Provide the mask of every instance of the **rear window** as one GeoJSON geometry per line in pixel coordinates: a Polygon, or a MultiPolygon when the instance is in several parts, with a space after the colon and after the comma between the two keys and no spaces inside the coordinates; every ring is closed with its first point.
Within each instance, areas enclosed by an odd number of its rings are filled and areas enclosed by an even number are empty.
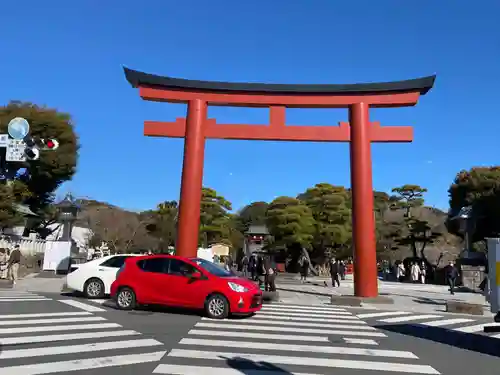
{"type": "Polygon", "coordinates": [[[138,267],[142,270],[146,272],[161,273],[168,273],[169,265],[169,259],[167,258],[146,258],[148,259],[144,259],[137,262],[138,267]]]}
{"type": "Polygon", "coordinates": [[[117,268],[121,268],[123,265],[126,259],[130,257],[128,256],[115,256],[111,258],[100,264],[100,266],[106,267],[117,268]]]}

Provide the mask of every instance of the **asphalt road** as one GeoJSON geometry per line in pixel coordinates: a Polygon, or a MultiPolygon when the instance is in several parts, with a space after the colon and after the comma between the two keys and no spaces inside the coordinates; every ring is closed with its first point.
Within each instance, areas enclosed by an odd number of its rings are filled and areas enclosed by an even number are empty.
{"type": "MultiPolygon", "coordinates": [[[[383,311],[356,310],[332,306],[309,306],[278,304],[266,305],[261,312],[253,317],[216,321],[203,318],[195,313],[173,310],[136,311],[132,312],[119,311],[102,303],[55,294],[42,296],[12,291],[0,291],[0,375],[70,374],[77,370],[82,374],[102,375],[163,374],[202,375],[234,375],[247,374],[258,375],[317,374],[358,375],[390,373],[397,374],[433,374],[456,375],[471,372],[482,375],[497,375],[500,371],[500,339],[477,331],[468,333],[450,329],[450,317],[434,318],[434,326],[418,324],[414,316],[402,314],[399,320],[380,321],[399,317],[394,315],[380,315],[383,311]]],[[[459,327],[470,327],[488,323],[483,319],[453,317],[469,321],[460,323],[459,327]]]]}

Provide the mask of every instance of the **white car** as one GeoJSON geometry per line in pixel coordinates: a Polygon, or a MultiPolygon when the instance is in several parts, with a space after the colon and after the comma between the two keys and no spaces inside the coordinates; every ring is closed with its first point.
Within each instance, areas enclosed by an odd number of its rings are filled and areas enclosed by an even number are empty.
{"type": "Polygon", "coordinates": [[[87,298],[91,299],[102,298],[110,293],[110,286],[115,281],[117,273],[124,263],[126,258],[141,255],[139,254],[117,254],[95,259],[91,261],[81,264],[76,264],[71,266],[72,269],[77,268],[66,276],[66,288],[83,293],[87,298]]]}

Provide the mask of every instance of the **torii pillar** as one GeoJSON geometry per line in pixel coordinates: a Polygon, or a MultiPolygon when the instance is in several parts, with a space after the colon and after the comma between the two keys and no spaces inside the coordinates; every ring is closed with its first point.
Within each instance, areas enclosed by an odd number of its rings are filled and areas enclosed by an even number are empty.
{"type": "Polygon", "coordinates": [[[352,204],[353,210],[354,277],[355,295],[361,297],[376,297],[378,292],[374,206],[372,179],[371,142],[412,142],[414,130],[410,127],[381,127],[378,122],[369,122],[369,108],[412,106],[433,87],[435,76],[403,81],[379,83],[332,85],[310,85],[214,82],[179,79],[145,73],[124,68],[126,77],[133,87],[139,88],[139,94],[145,100],[187,104],[187,118],[179,118],[174,122],[145,121],[143,133],[147,136],[185,138],[176,252],[180,256],[197,257],[205,140],[213,139],[334,142],[350,142],[352,204]],[[349,123],[342,122],[337,126],[303,126],[285,125],[286,108],[347,108],[349,112],[349,123]],[[270,109],[269,125],[218,124],[215,119],[207,119],[207,109],[208,105],[225,106],[266,107],[270,109]]]}

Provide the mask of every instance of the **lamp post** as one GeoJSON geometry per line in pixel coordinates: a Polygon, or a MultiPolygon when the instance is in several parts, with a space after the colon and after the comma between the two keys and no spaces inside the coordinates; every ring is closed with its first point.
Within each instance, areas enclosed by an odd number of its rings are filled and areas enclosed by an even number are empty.
{"type": "Polygon", "coordinates": [[[59,215],[59,219],[63,226],[63,231],[62,235],[59,239],[59,241],[66,241],[71,242],[72,238],[71,236],[72,232],[73,226],[77,218],[78,212],[80,211],[80,207],[76,204],[72,195],[71,194],[67,194],[64,200],[58,205],[59,215]]]}

